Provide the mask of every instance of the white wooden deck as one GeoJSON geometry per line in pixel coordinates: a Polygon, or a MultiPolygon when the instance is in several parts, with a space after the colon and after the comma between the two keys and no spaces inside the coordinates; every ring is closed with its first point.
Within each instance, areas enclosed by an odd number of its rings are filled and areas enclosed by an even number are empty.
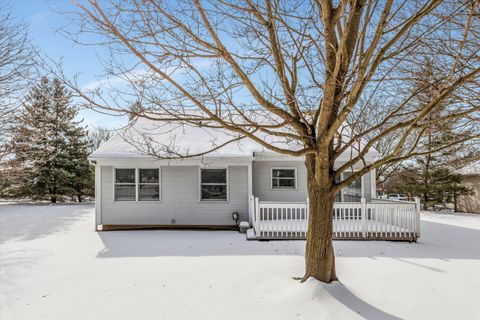
{"type": "MultiPolygon", "coordinates": [[[[333,233],[334,239],[390,240],[415,241],[420,235],[420,205],[418,200],[414,202],[398,202],[378,201],[367,203],[363,198],[361,203],[335,203],[333,213],[333,233]]],[[[306,238],[308,215],[308,203],[286,203],[261,201],[257,198],[251,197],[253,212],[253,239],[302,239],[306,238]]]]}

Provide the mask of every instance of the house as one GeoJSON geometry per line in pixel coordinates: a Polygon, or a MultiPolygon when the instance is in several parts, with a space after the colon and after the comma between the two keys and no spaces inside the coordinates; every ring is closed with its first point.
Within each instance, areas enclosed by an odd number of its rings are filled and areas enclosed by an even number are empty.
{"type": "MultiPolygon", "coordinates": [[[[288,156],[271,152],[253,141],[245,139],[227,145],[213,152],[200,156],[181,159],[157,159],[139,151],[138,145],[145,144],[145,132],[151,144],[147,148],[171,148],[170,152],[194,155],[221,144],[232,136],[220,129],[167,122],[159,122],[141,118],[130,127],[114,136],[91,155],[90,160],[95,164],[96,194],[96,224],[104,229],[127,227],[168,226],[186,227],[195,226],[225,228],[235,226],[237,222],[232,219],[232,213],[237,213],[240,221],[252,221],[253,209],[249,199],[250,195],[257,197],[262,201],[305,203],[307,198],[306,171],[303,158],[288,156]]],[[[375,171],[367,174],[337,195],[337,202],[360,202],[362,197],[369,201],[375,196],[375,171]]],[[[372,160],[376,153],[369,153],[365,159],[372,160]]],[[[338,165],[347,159],[346,155],[338,159],[338,165]]]]}
{"type": "Polygon", "coordinates": [[[472,193],[468,195],[459,195],[457,199],[457,211],[459,212],[480,213],[480,161],[477,161],[466,166],[456,171],[456,173],[462,175],[462,186],[472,189],[472,193]]]}

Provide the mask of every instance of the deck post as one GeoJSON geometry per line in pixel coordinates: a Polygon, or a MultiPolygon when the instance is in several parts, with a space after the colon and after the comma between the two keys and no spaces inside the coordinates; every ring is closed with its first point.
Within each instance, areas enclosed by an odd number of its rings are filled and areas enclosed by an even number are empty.
{"type": "Polygon", "coordinates": [[[248,199],[249,221],[250,225],[253,226],[255,222],[255,203],[254,205],[255,197],[251,194],[250,194],[248,199]]]}
{"type": "Polygon", "coordinates": [[[367,226],[366,221],[367,209],[367,205],[366,200],[363,196],[361,199],[362,206],[361,211],[361,233],[363,238],[366,238],[367,236],[367,226]]]}
{"type": "Polygon", "coordinates": [[[261,233],[260,234],[260,230],[258,230],[260,227],[260,212],[259,203],[259,199],[258,197],[254,197],[254,211],[255,221],[253,227],[254,225],[255,235],[257,237],[259,237],[261,233]]]}
{"type": "Polygon", "coordinates": [[[417,238],[420,237],[420,216],[421,204],[420,199],[419,197],[415,197],[416,211],[416,226],[415,230],[417,238]]]}
{"type": "Polygon", "coordinates": [[[248,212],[249,218],[249,222],[250,222],[252,226],[254,222],[254,212],[253,185],[253,183],[252,162],[251,161],[248,165],[247,170],[247,176],[248,174],[247,180],[248,184],[247,188],[248,188],[249,201],[248,212]]]}

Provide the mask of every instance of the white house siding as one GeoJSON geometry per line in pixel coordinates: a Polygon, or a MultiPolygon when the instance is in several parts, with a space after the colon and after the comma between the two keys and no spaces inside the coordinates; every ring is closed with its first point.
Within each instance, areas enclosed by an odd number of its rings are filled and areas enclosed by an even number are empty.
{"type": "MultiPolygon", "coordinates": [[[[307,176],[305,165],[303,161],[258,161],[253,163],[253,194],[262,201],[296,202],[305,202],[308,196],[306,174],[307,176]],[[296,168],[297,172],[297,189],[295,190],[290,189],[274,190],[271,187],[271,168],[296,168]]],[[[371,194],[372,190],[371,183],[371,172],[363,176],[363,193],[367,201],[371,201],[371,194]]]]}
{"type": "Polygon", "coordinates": [[[303,161],[259,161],[253,163],[252,171],[253,177],[253,194],[262,201],[297,202],[305,202],[308,196],[306,174],[306,169],[303,161]],[[272,190],[271,185],[271,168],[297,168],[297,189],[293,190],[292,189],[272,190]]]}
{"type": "Polygon", "coordinates": [[[174,218],[176,225],[224,225],[234,225],[232,218],[232,212],[238,212],[242,220],[248,220],[248,166],[228,166],[228,201],[200,201],[199,166],[161,166],[161,201],[156,202],[146,201],[113,201],[113,166],[102,166],[101,170],[102,190],[102,224],[109,225],[171,225],[174,218]]]}
{"type": "Polygon", "coordinates": [[[366,199],[367,202],[370,202],[372,198],[372,191],[373,193],[375,189],[376,191],[375,185],[372,186],[372,182],[374,184],[376,183],[373,172],[369,172],[363,176],[363,182],[362,180],[363,186],[363,195],[366,199]],[[373,177],[373,182],[372,180],[373,177]]]}

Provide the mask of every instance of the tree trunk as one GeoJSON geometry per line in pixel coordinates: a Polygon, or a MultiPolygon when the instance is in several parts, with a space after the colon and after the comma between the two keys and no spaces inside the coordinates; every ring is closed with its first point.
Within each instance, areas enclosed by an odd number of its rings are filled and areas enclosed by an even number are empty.
{"type": "Polygon", "coordinates": [[[320,159],[314,159],[314,156],[308,157],[306,161],[309,201],[309,216],[305,259],[306,267],[305,274],[302,281],[312,277],[320,281],[327,283],[337,280],[335,269],[335,258],[332,240],[333,232],[333,207],[335,199],[335,193],[333,189],[333,177],[330,172],[329,165],[325,168],[320,159]]]}
{"type": "Polygon", "coordinates": [[[423,210],[428,211],[429,206],[428,205],[429,197],[428,192],[424,193],[423,194],[423,210]]]}
{"type": "Polygon", "coordinates": [[[82,202],[82,194],[81,189],[78,185],[75,189],[76,190],[77,198],[77,199],[79,203],[82,202]]]}
{"type": "MultiPolygon", "coordinates": [[[[431,156],[427,154],[426,158],[424,170],[424,201],[423,210],[427,211],[429,207],[429,203],[430,185],[430,168],[431,156]]],[[[429,144],[428,144],[430,147],[431,139],[431,134],[429,134],[428,138],[429,144]]]]}
{"type": "Polygon", "coordinates": [[[55,195],[51,195],[50,199],[51,203],[56,203],[57,201],[57,196],[55,195]]]}
{"type": "Polygon", "coordinates": [[[457,212],[458,212],[457,199],[457,193],[455,189],[453,192],[453,197],[454,209],[454,213],[457,212]]]}

